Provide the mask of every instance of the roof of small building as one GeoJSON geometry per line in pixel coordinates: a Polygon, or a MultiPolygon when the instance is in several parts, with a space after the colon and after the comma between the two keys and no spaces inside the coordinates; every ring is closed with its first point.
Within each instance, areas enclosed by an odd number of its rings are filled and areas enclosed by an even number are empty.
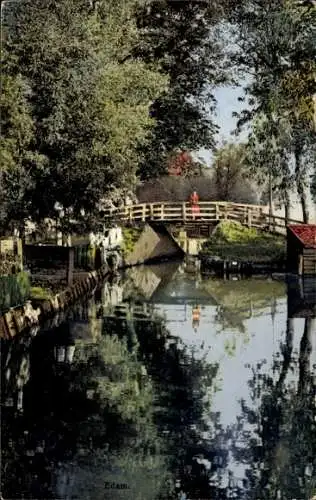
{"type": "Polygon", "coordinates": [[[315,248],[316,250],[316,224],[301,224],[297,225],[289,225],[288,227],[292,232],[304,246],[304,247],[309,248],[315,248]]]}

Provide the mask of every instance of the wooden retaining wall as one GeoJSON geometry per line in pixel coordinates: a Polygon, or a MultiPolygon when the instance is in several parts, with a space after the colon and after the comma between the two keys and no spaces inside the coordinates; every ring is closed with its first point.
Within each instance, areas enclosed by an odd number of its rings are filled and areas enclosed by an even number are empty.
{"type": "Polygon", "coordinates": [[[316,274],[316,250],[313,248],[304,248],[303,251],[303,274],[306,275],[311,275],[315,276],[316,274]]]}
{"type": "Polygon", "coordinates": [[[80,280],[56,295],[51,299],[45,300],[39,303],[38,307],[34,308],[28,302],[25,306],[14,309],[12,309],[0,317],[0,338],[10,339],[20,333],[25,329],[32,326],[37,325],[46,319],[53,316],[58,312],[64,310],[81,297],[88,293],[96,287],[98,283],[104,279],[109,272],[108,266],[103,266],[100,270],[89,272],[85,278],[80,280]]]}

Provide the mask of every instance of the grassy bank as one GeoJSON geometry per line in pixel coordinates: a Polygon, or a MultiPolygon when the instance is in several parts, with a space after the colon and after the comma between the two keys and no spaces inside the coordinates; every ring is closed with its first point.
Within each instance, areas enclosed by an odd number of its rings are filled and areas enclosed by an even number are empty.
{"type": "Polygon", "coordinates": [[[53,291],[49,288],[38,286],[32,286],[30,290],[30,299],[33,300],[47,300],[52,299],[54,295],[53,291]]]}
{"type": "Polygon", "coordinates": [[[215,229],[211,237],[203,246],[200,253],[227,260],[237,260],[241,262],[249,262],[260,263],[284,260],[286,255],[286,237],[274,235],[252,228],[248,228],[237,222],[231,221],[222,221],[215,229]]]}

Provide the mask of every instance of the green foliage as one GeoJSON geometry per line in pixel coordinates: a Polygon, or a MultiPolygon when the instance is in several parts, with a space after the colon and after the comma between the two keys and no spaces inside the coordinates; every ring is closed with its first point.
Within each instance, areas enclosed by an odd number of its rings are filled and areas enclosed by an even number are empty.
{"type": "Polygon", "coordinates": [[[216,184],[218,199],[226,201],[249,202],[257,201],[254,192],[254,188],[249,181],[256,181],[255,175],[251,175],[246,161],[247,153],[247,149],[245,144],[225,143],[216,150],[213,161],[214,179],[216,184]]]}
{"type": "Polygon", "coordinates": [[[0,311],[3,311],[15,306],[22,305],[29,296],[30,294],[30,285],[29,274],[25,272],[21,272],[15,275],[5,276],[0,276],[0,311]]]}
{"type": "Polygon", "coordinates": [[[30,299],[45,300],[51,299],[53,296],[51,289],[38,286],[32,286],[30,289],[30,299]]]}
{"type": "Polygon", "coordinates": [[[268,170],[274,181],[274,187],[285,204],[289,205],[288,192],[295,184],[301,201],[305,223],[309,216],[306,207],[306,191],[309,187],[308,176],[308,164],[315,145],[315,125],[313,121],[313,96],[316,90],[315,79],[315,31],[316,21],[314,10],[307,9],[302,5],[286,0],[256,1],[248,0],[236,5],[231,14],[231,21],[235,22],[236,45],[235,60],[238,66],[252,76],[245,88],[249,103],[249,108],[240,114],[239,127],[251,120],[255,127],[250,139],[253,166],[262,177],[268,170]],[[258,118],[263,118],[266,123],[258,123],[258,118]],[[258,139],[260,134],[265,136],[263,140],[258,139]],[[294,163],[295,176],[291,168],[294,163]]]}
{"type": "Polygon", "coordinates": [[[95,10],[90,8],[88,3],[64,0],[57,3],[23,0],[13,6],[7,29],[6,44],[12,69],[28,82],[29,88],[26,105],[29,112],[27,125],[34,132],[33,149],[47,160],[47,168],[35,174],[35,185],[30,186],[33,196],[28,198],[32,205],[27,207],[33,218],[39,218],[56,215],[54,207],[57,201],[65,208],[64,227],[75,217],[85,223],[93,222],[100,198],[109,198],[114,190],[130,188],[135,184],[135,174],[139,159],[138,147],[144,144],[153,121],[148,114],[150,103],[166,88],[167,78],[161,75],[154,64],[149,65],[132,56],[132,50],[137,42],[138,36],[134,11],[137,1],[119,2],[99,2],[95,10]],[[82,208],[86,212],[82,218],[82,208]]]}
{"type": "Polygon", "coordinates": [[[123,228],[123,254],[126,256],[132,252],[136,243],[138,240],[142,231],[142,229],[138,228],[123,228]]]}
{"type": "Polygon", "coordinates": [[[289,166],[290,152],[291,130],[287,121],[274,114],[269,115],[262,112],[256,116],[252,123],[252,130],[248,138],[248,142],[246,150],[246,161],[249,170],[266,192],[268,191],[270,181],[273,192],[281,201],[288,203],[288,196],[289,191],[293,186],[294,179],[289,166]]]}
{"type": "Polygon", "coordinates": [[[248,228],[237,222],[231,221],[222,221],[216,227],[210,239],[202,246],[202,253],[205,253],[227,259],[243,261],[258,262],[271,261],[285,258],[286,242],[284,237],[260,231],[254,228],[248,228]]]}
{"type": "Polygon", "coordinates": [[[149,146],[142,149],[145,158],[140,167],[140,173],[143,178],[156,177],[167,172],[167,163],[170,153],[179,150],[194,151],[201,147],[209,148],[214,146],[214,135],[217,129],[213,119],[214,104],[213,87],[224,80],[224,60],[221,41],[221,33],[217,24],[221,17],[222,11],[220,2],[171,2],[164,0],[154,0],[139,9],[138,20],[141,36],[135,53],[149,62],[159,62],[164,73],[169,77],[170,83],[168,88],[152,105],[151,114],[155,121],[149,146]]]}
{"type": "Polygon", "coordinates": [[[0,114],[1,118],[0,159],[0,190],[1,194],[0,205],[0,231],[8,227],[10,222],[22,220],[28,215],[30,206],[28,196],[29,191],[34,187],[34,178],[38,169],[43,167],[43,157],[33,150],[35,128],[31,113],[31,107],[29,102],[30,88],[25,78],[18,74],[10,74],[8,66],[8,56],[6,52],[2,60],[3,68],[1,78],[0,114]]]}

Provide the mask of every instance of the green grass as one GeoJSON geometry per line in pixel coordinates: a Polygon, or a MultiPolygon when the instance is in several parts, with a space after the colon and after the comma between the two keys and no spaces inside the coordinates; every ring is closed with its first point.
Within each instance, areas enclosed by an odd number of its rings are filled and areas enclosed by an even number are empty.
{"type": "Polygon", "coordinates": [[[274,235],[252,228],[248,228],[237,222],[229,221],[222,221],[215,229],[210,239],[202,246],[202,253],[226,259],[235,259],[240,261],[263,262],[275,261],[284,259],[286,255],[286,237],[274,235]]]}
{"type": "Polygon", "coordinates": [[[47,300],[53,297],[53,295],[52,291],[48,288],[46,288],[38,286],[32,286],[30,290],[30,298],[34,300],[47,300]]]}

